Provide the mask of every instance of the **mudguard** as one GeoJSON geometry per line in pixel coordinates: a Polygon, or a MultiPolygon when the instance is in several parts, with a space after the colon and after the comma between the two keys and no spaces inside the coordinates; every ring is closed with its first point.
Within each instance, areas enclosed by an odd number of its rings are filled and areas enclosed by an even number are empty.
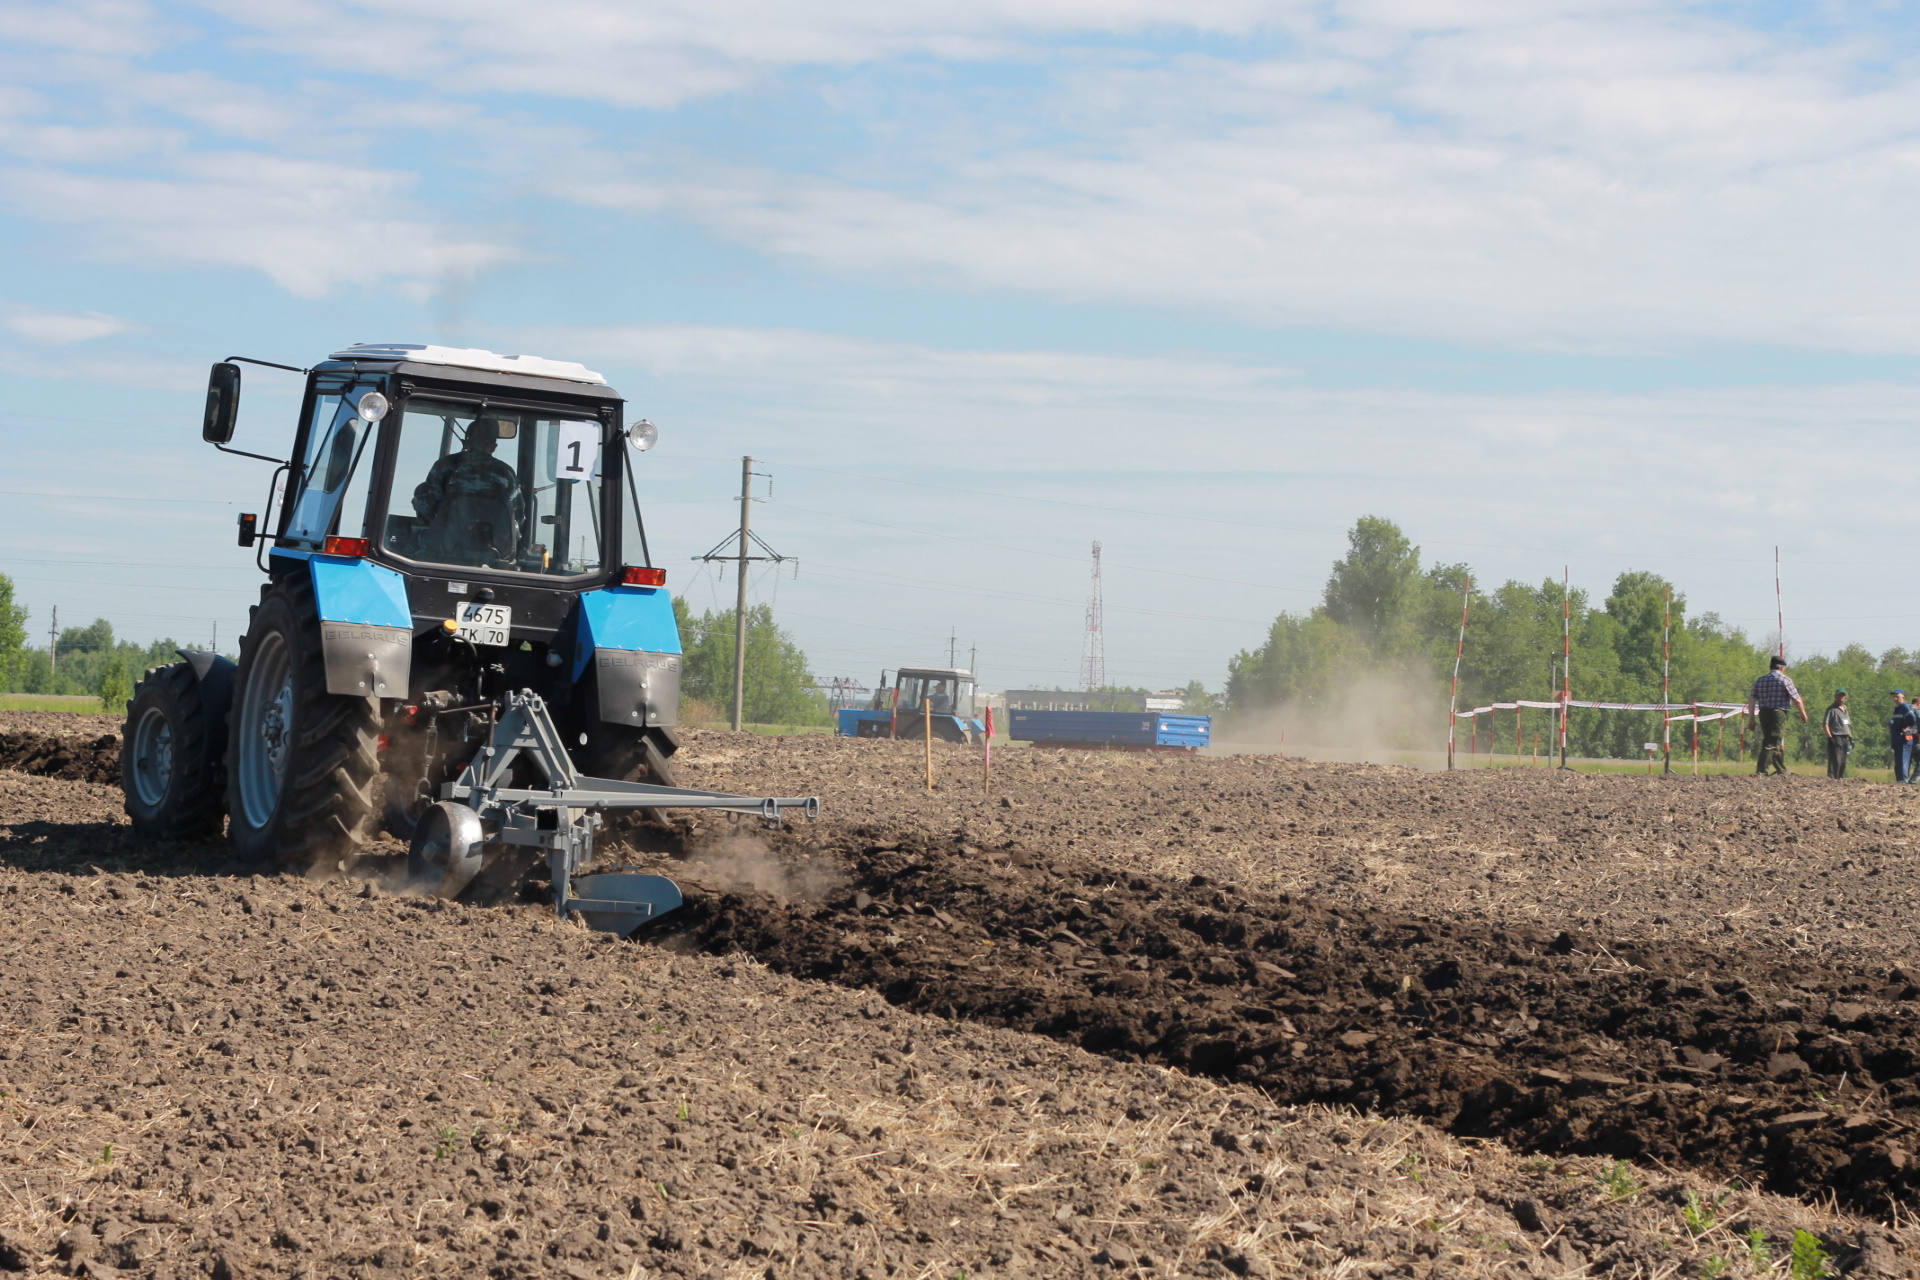
{"type": "Polygon", "coordinates": [[[207,758],[218,766],[224,761],[228,736],[228,717],[231,706],[236,663],[212,651],[177,649],[177,653],[189,666],[198,684],[202,705],[207,758]]]}
{"type": "Polygon", "coordinates": [[[412,650],[412,618],[402,574],[364,559],[315,555],[307,558],[319,613],[328,693],[340,695],[403,698],[408,696],[412,650]]]}
{"type": "Polygon", "coordinates": [[[683,652],[669,592],[658,588],[617,586],[581,595],[573,677],[578,683],[592,662],[598,694],[598,716],[603,721],[637,726],[666,727],[676,725],[683,652]]]}

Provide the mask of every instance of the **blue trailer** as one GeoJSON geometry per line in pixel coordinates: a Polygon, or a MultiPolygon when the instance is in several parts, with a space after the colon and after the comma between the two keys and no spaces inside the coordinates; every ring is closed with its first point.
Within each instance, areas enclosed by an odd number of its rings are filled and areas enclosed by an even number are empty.
{"type": "Polygon", "coordinates": [[[1210,717],[1159,712],[1014,710],[1009,712],[1007,737],[1041,746],[1065,748],[1193,752],[1210,744],[1210,717]]]}

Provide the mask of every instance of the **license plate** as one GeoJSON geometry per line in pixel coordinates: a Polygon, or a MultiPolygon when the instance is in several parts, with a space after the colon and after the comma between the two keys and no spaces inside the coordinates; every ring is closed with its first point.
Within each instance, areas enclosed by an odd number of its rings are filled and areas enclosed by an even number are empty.
{"type": "Polygon", "coordinates": [[[511,621],[511,608],[505,605],[475,602],[461,602],[457,616],[458,626],[456,634],[477,645],[503,647],[508,646],[511,621]]]}

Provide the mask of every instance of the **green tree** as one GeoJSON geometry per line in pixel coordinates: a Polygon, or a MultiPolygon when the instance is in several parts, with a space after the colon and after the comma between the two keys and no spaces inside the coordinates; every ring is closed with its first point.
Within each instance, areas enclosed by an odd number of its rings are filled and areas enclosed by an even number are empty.
{"type": "Polygon", "coordinates": [[[128,678],[124,667],[117,659],[105,665],[101,676],[98,695],[103,713],[122,714],[126,712],[131,693],[128,678]]]}
{"type": "Polygon", "coordinates": [[[23,663],[25,651],[27,609],[15,603],[14,586],[10,578],[0,574],[0,688],[17,689],[24,674],[23,663]]]}
{"type": "Polygon", "coordinates": [[[1420,579],[1419,551],[1393,522],[1369,515],[1358,520],[1349,534],[1349,554],[1335,563],[1322,598],[1326,615],[1377,651],[1392,648],[1399,640],[1420,579]]]}
{"type": "MultiPolygon", "coordinates": [[[[743,723],[805,725],[832,723],[826,697],[816,689],[805,654],[775,622],[770,605],[760,604],[748,609],[743,723]]],[[[692,614],[683,598],[673,601],[682,636],[683,653],[682,692],[721,709],[732,708],[736,626],[732,611],[692,614]]]]}
{"type": "Polygon", "coordinates": [[[116,643],[111,622],[98,617],[94,622],[84,627],[68,627],[60,632],[57,643],[57,656],[64,658],[71,653],[96,653],[112,649],[116,643]]]}

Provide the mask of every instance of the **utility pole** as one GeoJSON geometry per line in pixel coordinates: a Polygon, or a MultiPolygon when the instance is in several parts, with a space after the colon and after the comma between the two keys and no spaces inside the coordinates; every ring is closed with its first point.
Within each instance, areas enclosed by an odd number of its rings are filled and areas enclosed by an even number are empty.
{"type": "Polygon", "coordinates": [[[970,659],[969,672],[977,675],[977,640],[970,649],[970,659]]]}
{"type": "Polygon", "coordinates": [[[743,723],[744,683],[747,634],[746,614],[747,608],[748,563],[753,562],[784,562],[792,558],[777,554],[750,530],[751,480],[756,473],[752,469],[753,458],[746,456],[742,460],[740,527],[703,556],[693,558],[703,562],[734,561],[737,565],[736,644],[731,720],[731,727],[739,731],[743,723]],[[736,553],[725,553],[724,548],[737,540],[736,553]],[[755,546],[767,554],[757,556],[750,553],[755,546]]]}
{"type": "Polygon", "coordinates": [[[52,670],[57,674],[58,609],[56,604],[52,610],[49,632],[49,648],[52,670]]]}
{"type": "Polygon", "coordinates": [[[732,729],[742,729],[745,667],[748,556],[750,532],[752,461],[750,457],[743,457],[738,538],[736,625],[736,644],[732,704],[732,729]]]}
{"type": "Polygon", "coordinates": [[[957,630],[950,630],[949,655],[949,669],[957,668],[957,630]]]}

